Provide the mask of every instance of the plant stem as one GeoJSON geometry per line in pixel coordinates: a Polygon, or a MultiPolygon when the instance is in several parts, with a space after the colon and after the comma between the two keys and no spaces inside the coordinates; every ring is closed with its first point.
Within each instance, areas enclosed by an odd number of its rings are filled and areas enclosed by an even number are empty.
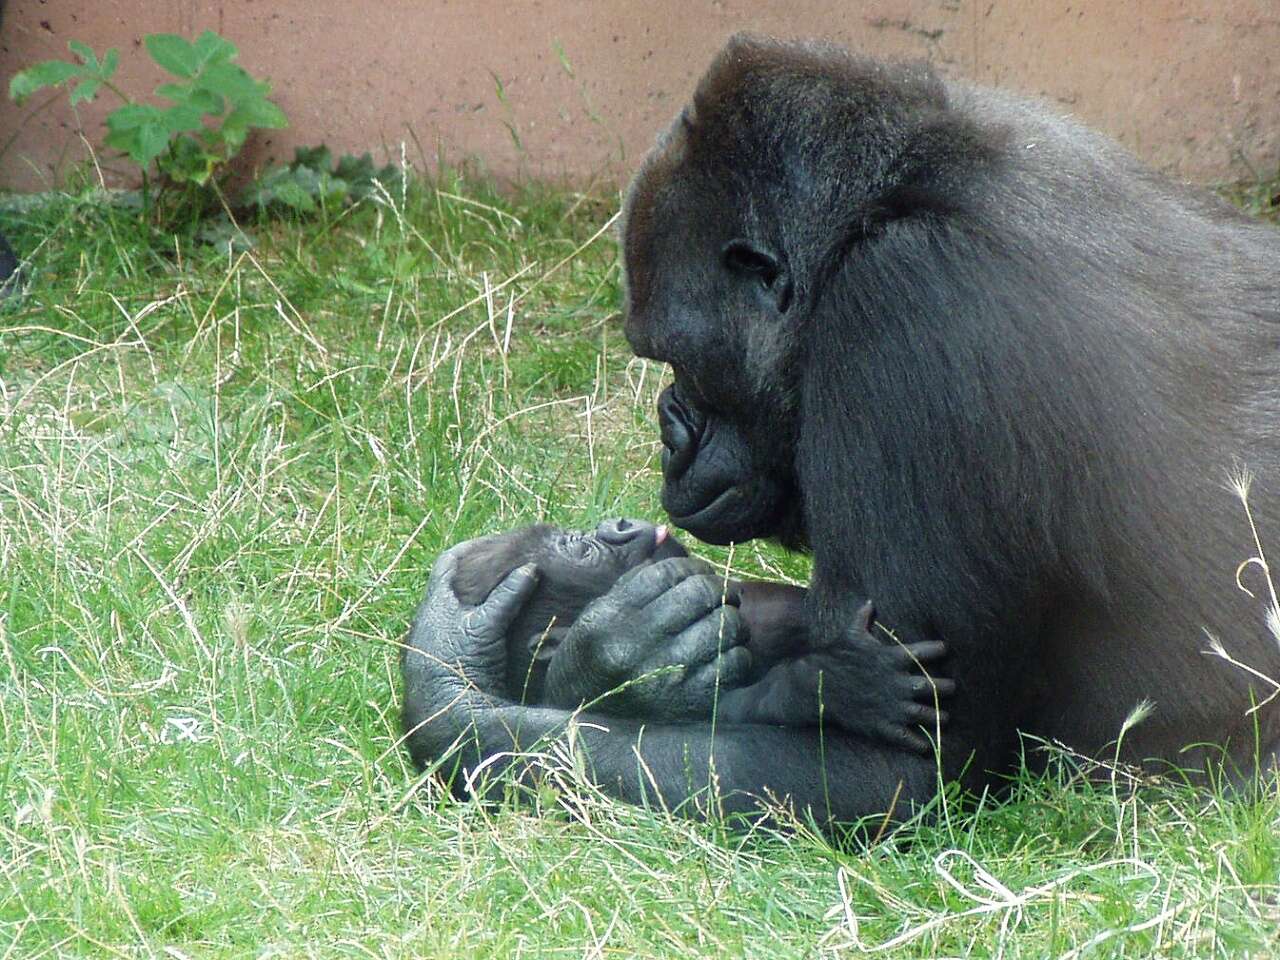
{"type": "Polygon", "coordinates": [[[101,84],[126,104],[133,104],[134,100],[130,97],[119,87],[109,80],[104,79],[100,79],[101,84]]]}

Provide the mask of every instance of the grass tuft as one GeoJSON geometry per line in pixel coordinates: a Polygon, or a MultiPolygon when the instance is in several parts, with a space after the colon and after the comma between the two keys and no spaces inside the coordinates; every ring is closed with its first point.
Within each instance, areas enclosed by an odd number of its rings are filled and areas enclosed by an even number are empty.
{"type": "MultiPolygon", "coordinates": [[[[398,746],[397,647],[436,553],[459,539],[538,520],[586,526],[611,513],[658,518],[658,446],[651,413],[663,371],[630,357],[618,324],[618,268],[609,225],[616,201],[531,189],[512,199],[459,170],[320,220],[257,224],[255,248],[240,253],[148,231],[99,195],[83,194],[0,217],[31,266],[31,291],[0,314],[0,957],[584,956],[1117,956],[1267,955],[1277,950],[1280,803],[1271,789],[1249,803],[1112,771],[1089,781],[1085,762],[1056,747],[1048,775],[1017,777],[1005,804],[948,805],[946,818],[916,823],[871,851],[836,849],[798,821],[790,833],[736,831],[615,803],[582,781],[571,741],[545,746],[545,785],[535,796],[487,807],[454,801],[415,775],[398,746]]],[[[804,581],[806,561],[754,543],[707,555],[744,573],[804,581]]]]}

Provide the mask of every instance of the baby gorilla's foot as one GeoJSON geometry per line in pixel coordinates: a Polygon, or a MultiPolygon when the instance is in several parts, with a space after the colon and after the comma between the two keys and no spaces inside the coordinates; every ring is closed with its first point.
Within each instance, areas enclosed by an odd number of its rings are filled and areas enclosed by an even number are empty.
{"type": "Polygon", "coordinates": [[[955,692],[955,681],[934,675],[929,668],[946,656],[946,645],[938,641],[903,643],[882,627],[880,636],[874,633],[874,604],[869,600],[858,609],[844,644],[818,650],[812,656],[821,688],[818,692],[825,721],[848,731],[872,735],[890,745],[924,754],[932,751],[930,736],[935,738],[949,717],[939,704],[955,692]]]}

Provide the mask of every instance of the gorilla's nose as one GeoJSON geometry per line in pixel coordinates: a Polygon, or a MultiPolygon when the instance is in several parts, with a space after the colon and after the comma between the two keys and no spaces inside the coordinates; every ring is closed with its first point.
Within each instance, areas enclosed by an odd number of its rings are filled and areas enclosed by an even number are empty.
{"type": "Polygon", "coordinates": [[[619,545],[625,544],[640,536],[647,530],[653,530],[652,525],[644,521],[621,518],[604,520],[598,525],[596,533],[599,538],[608,544],[619,545]]]}

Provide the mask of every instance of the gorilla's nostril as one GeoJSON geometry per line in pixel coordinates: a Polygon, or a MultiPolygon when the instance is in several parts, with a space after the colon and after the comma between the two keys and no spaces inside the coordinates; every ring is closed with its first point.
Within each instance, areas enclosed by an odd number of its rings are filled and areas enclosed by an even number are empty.
{"type": "Polygon", "coordinates": [[[597,536],[606,543],[617,545],[622,545],[630,542],[642,534],[645,524],[639,521],[623,518],[602,521],[597,528],[597,536]]]}

